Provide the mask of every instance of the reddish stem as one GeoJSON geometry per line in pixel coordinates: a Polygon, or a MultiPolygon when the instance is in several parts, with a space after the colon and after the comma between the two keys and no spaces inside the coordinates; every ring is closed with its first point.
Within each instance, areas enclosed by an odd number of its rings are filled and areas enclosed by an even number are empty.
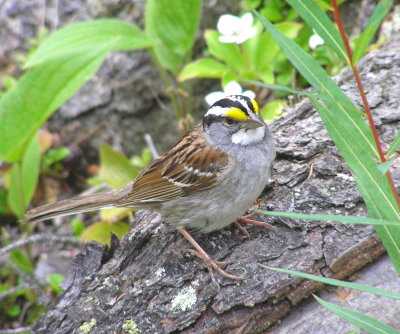
{"type": "MultiPolygon", "coordinates": [[[[377,131],[375,124],[363,86],[360,77],[357,67],[353,62],[353,58],[352,53],[348,39],[344,30],[343,24],[340,15],[336,0],[331,0],[331,4],[333,9],[335,20],[338,26],[338,29],[345,47],[349,62],[353,72],[354,77],[356,81],[368,120],[373,136],[379,156],[381,162],[386,162],[387,160],[383,151],[382,147],[377,131]]],[[[400,199],[399,195],[396,190],[392,177],[389,171],[386,172],[386,177],[397,202],[398,207],[400,208],[400,199]]]]}

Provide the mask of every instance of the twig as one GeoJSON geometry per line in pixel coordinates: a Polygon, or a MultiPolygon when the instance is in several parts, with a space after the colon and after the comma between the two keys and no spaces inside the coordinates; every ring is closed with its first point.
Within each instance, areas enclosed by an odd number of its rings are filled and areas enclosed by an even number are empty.
{"type": "Polygon", "coordinates": [[[17,272],[19,276],[23,279],[30,289],[34,290],[34,291],[38,297],[39,301],[39,303],[43,305],[47,305],[49,303],[49,299],[47,295],[45,294],[41,288],[39,283],[34,276],[30,275],[25,272],[18,266],[12,262],[6,259],[1,259],[0,263],[3,262],[4,263],[13,270],[17,272]]]}
{"type": "MultiPolygon", "coordinates": [[[[356,81],[360,94],[372,133],[379,156],[381,162],[386,162],[387,160],[383,152],[382,146],[379,138],[375,124],[364,89],[356,64],[353,63],[353,59],[352,52],[348,39],[344,30],[343,24],[340,15],[336,0],[331,0],[331,4],[333,9],[335,20],[338,26],[339,32],[344,43],[349,62],[353,72],[354,77],[356,81]]],[[[389,171],[386,171],[386,177],[390,186],[393,194],[397,202],[398,207],[400,208],[400,198],[395,186],[391,175],[389,171]]]]}
{"type": "Polygon", "coordinates": [[[29,284],[25,282],[25,283],[19,285],[14,287],[10,288],[7,290],[1,293],[0,294],[0,300],[1,300],[13,294],[19,290],[23,289],[30,288],[29,284]]]}
{"type": "Polygon", "coordinates": [[[29,332],[31,331],[31,327],[21,327],[19,328],[13,329],[9,329],[1,330],[0,328],[0,334],[13,334],[18,333],[29,332]]]}
{"type": "Polygon", "coordinates": [[[19,240],[7,246],[0,249],[0,257],[10,252],[11,250],[35,243],[54,243],[74,246],[75,247],[82,247],[84,244],[84,242],[74,237],[66,236],[62,236],[52,235],[47,233],[45,234],[37,234],[27,238],[19,240]]]}
{"type": "Polygon", "coordinates": [[[157,151],[151,136],[149,135],[151,134],[146,133],[144,136],[144,138],[148,147],[150,150],[153,157],[153,159],[157,159],[159,156],[158,152],[157,151]]]}

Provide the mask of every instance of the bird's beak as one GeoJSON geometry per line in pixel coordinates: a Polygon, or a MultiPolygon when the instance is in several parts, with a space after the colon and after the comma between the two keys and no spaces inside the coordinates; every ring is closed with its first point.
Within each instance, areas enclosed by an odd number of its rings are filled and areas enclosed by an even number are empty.
{"type": "Polygon", "coordinates": [[[250,118],[244,122],[244,127],[247,129],[255,129],[259,127],[265,126],[265,124],[261,119],[255,118],[250,118]]]}

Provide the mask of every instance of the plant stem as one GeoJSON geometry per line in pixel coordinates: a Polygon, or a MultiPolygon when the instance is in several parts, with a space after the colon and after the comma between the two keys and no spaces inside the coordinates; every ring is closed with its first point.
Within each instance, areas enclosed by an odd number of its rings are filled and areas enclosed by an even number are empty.
{"type": "MultiPolygon", "coordinates": [[[[350,65],[352,69],[354,77],[356,81],[368,120],[378,153],[379,154],[380,162],[386,162],[387,160],[383,151],[382,147],[377,131],[375,124],[364,89],[356,64],[353,63],[353,60],[351,48],[343,26],[336,0],[330,0],[333,9],[335,20],[338,26],[338,29],[344,44],[350,65]]],[[[400,199],[399,195],[396,190],[392,177],[388,170],[385,175],[388,181],[395,199],[400,210],[400,199]]]]}

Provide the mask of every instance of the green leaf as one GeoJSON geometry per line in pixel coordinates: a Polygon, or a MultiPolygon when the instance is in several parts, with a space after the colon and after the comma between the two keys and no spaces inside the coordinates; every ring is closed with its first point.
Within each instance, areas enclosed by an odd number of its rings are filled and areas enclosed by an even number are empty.
{"type": "Polygon", "coordinates": [[[326,13],[318,6],[314,0],[287,0],[288,2],[304,20],[308,23],[324,41],[327,44],[344,60],[347,61],[348,59],[344,46],[343,42],[338,31],[326,13]]]}
{"type": "Polygon", "coordinates": [[[122,187],[126,185],[137,177],[139,173],[130,163],[128,159],[120,152],[114,150],[108,145],[105,144],[101,146],[100,153],[100,168],[99,177],[108,183],[114,188],[118,188],[122,187]]]}
{"type": "Polygon", "coordinates": [[[87,241],[94,240],[99,242],[105,244],[109,245],[111,236],[111,232],[114,232],[120,238],[122,238],[124,234],[128,232],[130,228],[129,224],[121,222],[118,222],[113,224],[109,224],[105,222],[99,222],[92,225],[85,229],[81,236],[82,239],[87,242],[87,241]]]}
{"type": "Polygon", "coordinates": [[[10,253],[10,260],[17,265],[25,272],[29,274],[33,274],[33,267],[31,262],[29,258],[25,255],[23,251],[19,249],[13,249],[10,253]]]}
{"type": "Polygon", "coordinates": [[[195,78],[222,78],[225,73],[229,70],[227,66],[211,58],[202,58],[185,66],[178,76],[178,81],[183,81],[195,78]]]}
{"type": "Polygon", "coordinates": [[[353,64],[357,65],[360,59],[364,56],[367,49],[370,43],[376,32],[380,26],[383,20],[390,10],[393,4],[393,0],[381,0],[376,7],[369,20],[363,32],[360,36],[355,39],[355,44],[353,56],[353,64]]]}
{"type": "Polygon", "coordinates": [[[214,30],[206,30],[205,37],[210,53],[216,57],[216,58],[221,60],[225,62],[227,66],[228,66],[235,71],[239,73],[245,68],[243,56],[240,51],[238,45],[231,43],[223,43],[218,40],[220,33],[214,30]]]}
{"type": "Polygon", "coordinates": [[[172,0],[148,0],[146,4],[145,13],[145,27],[146,33],[154,42],[154,52],[158,62],[164,67],[177,74],[186,56],[194,43],[200,20],[202,0],[172,0]]]}
{"type": "Polygon", "coordinates": [[[387,153],[387,157],[390,157],[400,146],[400,131],[399,131],[396,136],[391,145],[387,153]]]}
{"type": "Polygon", "coordinates": [[[30,57],[26,65],[28,68],[48,61],[67,56],[75,57],[77,54],[83,55],[87,52],[92,52],[97,50],[97,53],[101,53],[105,50],[133,50],[148,47],[152,45],[151,41],[145,35],[137,26],[115,19],[100,19],[87,22],[78,23],[62,28],[55,32],[39,46],[39,47],[30,57]]]}
{"type": "Polygon", "coordinates": [[[303,26],[302,24],[295,22],[281,22],[283,23],[278,23],[275,25],[276,29],[277,29],[283,33],[286,36],[291,39],[295,39],[298,35],[299,32],[303,26]]]}
{"type": "Polygon", "coordinates": [[[43,162],[46,167],[48,167],[53,164],[62,160],[67,157],[70,153],[69,149],[66,147],[62,147],[55,149],[51,149],[46,152],[43,157],[43,162]]]}
{"type": "Polygon", "coordinates": [[[84,223],[80,220],[76,219],[72,219],[70,223],[73,230],[73,232],[76,237],[80,237],[83,232],[85,228],[85,227],[84,223]]]}
{"type": "Polygon", "coordinates": [[[266,69],[272,69],[271,63],[281,52],[278,45],[273,39],[271,35],[267,32],[263,32],[263,33],[255,36],[249,39],[243,43],[243,47],[249,60],[251,66],[258,74],[266,69]]]}
{"type": "Polygon", "coordinates": [[[382,175],[386,174],[392,165],[395,159],[396,158],[393,158],[389,160],[382,163],[378,163],[378,164],[377,168],[379,169],[382,174],[382,175]]]}
{"type": "Polygon", "coordinates": [[[24,202],[26,207],[29,204],[34,194],[38,182],[40,167],[40,160],[41,156],[40,154],[38,137],[39,136],[35,135],[28,146],[22,160],[22,185],[24,196],[24,202]]]}
{"type": "Polygon", "coordinates": [[[13,305],[9,308],[6,309],[6,312],[9,317],[15,317],[19,316],[19,315],[21,312],[20,306],[16,304],[14,305],[13,305]]]}
{"type": "Polygon", "coordinates": [[[278,116],[282,114],[285,103],[284,99],[283,101],[278,99],[271,102],[267,104],[261,109],[260,113],[262,117],[266,122],[271,121],[278,116]]]}
{"type": "Polygon", "coordinates": [[[326,284],[348,288],[375,294],[378,295],[395,299],[400,300],[400,294],[361,284],[343,281],[314,275],[300,272],[291,270],[272,267],[266,266],[264,265],[260,265],[261,267],[275,271],[292,275],[308,279],[326,284]]]}
{"type": "Polygon", "coordinates": [[[7,197],[6,190],[1,188],[0,189],[0,214],[6,214],[8,213],[7,206],[7,197]]]}
{"type": "Polygon", "coordinates": [[[190,50],[193,45],[199,25],[202,4],[202,0],[148,0],[146,4],[145,15],[145,19],[146,31],[153,40],[159,39],[168,49],[177,54],[183,56],[190,50]]]}
{"type": "Polygon", "coordinates": [[[27,72],[22,77],[14,87],[4,95],[0,101],[0,159],[11,161],[19,161],[25,143],[38,129],[57,108],[69,98],[91,77],[92,77],[105,58],[109,50],[102,51],[96,50],[70,56],[66,56],[37,66],[27,72]]]}
{"type": "Polygon", "coordinates": [[[48,281],[54,292],[57,293],[61,292],[62,290],[60,286],[60,284],[64,281],[65,277],[62,275],[58,273],[53,273],[48,276],[48,281]]]}
{"type": "MultiPolygon", "coordinates": [[[[259,15],[255,13],[280,46],[288,58],[299,71],[313,86],[324,103],[319,102],[313,95],[309,96],[322,119],[330,135],[349,166],[353,172],[353,176],[366,204],[371,217],[395,222],[400,220],[400,212],[388,181],[379,170],[376,161],[379,159],[371,131],[359,113],[354,111],[356,109],[351,101],[330,78],[314,59],[292,41],[279,32],[272,24],[259,15]],[[352,106],[350,109],[344,106],[352,106]]],[[[384,225],[375,227],[385,246],[398,272],[400,273],[400,227],[384,225]]]]}
{"type": "Polygon", "coordinates": [[[8,191],[7,200],[8,204],[19,219],[22,219],[25,213],[26,204],[24,201],[24,194],[22,180],[22,174],[20,164],[14,163],[12,167],[9,192],[8,191]]]}
{"type": "Polygon", "coordinates": [[[296,219],[303,219],[321,221],[334,221],[343,223],[354,224],[370,225],[385,226],[396,226],[400,227],[400,220],[396,221],[392,221],[373,218],[367,217],[345,216],[336,215],[314,214],[306,214],[290,212],[280,212],[270,211],[256,210],[256,212],[264,215],[271,216],[284,217],[296,219]]]}
{"type": "Polygon", "coordinates": [[[384,324],[379,321],[364,314],[341,307],[331,303],[325,301],[321,299],[316,296],[314,297],[321,305],[337,315],[343,319],[363,329],[369,333],[374,334],[399,334],[399,332],[393,328],[384,324]]]}

